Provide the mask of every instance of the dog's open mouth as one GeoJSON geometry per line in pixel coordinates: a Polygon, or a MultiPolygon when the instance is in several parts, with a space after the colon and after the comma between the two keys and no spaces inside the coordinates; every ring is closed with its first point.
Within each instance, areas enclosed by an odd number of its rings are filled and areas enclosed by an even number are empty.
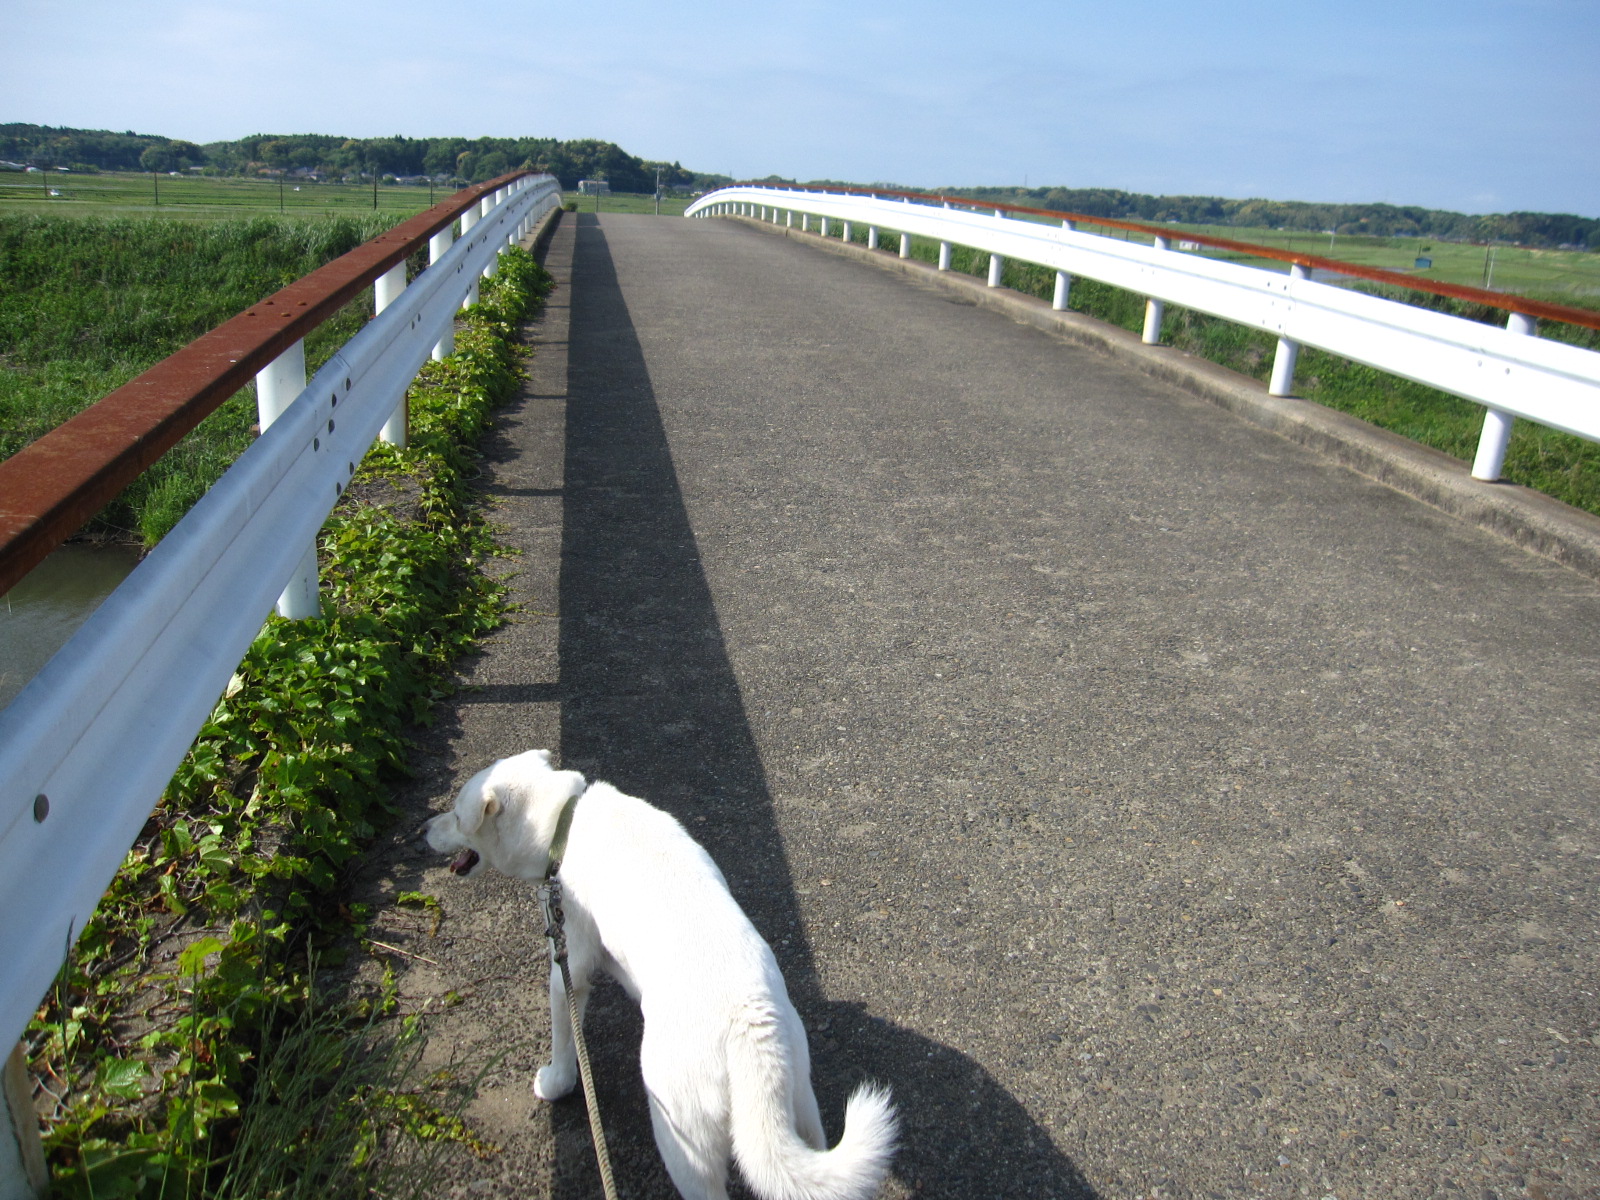
{"type": "Polygon", "coordinates": [[[464,875],[471,871],[479,862],[480,857],[477,851],[469,847],[459,852],[451,864],[450,868],[453,873],[464,875]]]}

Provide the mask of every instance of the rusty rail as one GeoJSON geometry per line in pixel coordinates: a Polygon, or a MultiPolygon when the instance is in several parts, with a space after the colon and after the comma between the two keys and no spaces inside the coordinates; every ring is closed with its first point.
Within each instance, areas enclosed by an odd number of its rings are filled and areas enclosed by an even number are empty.
{"type": "Polygon", "coordinates": [[[415,251],[426,247],[429,238],[494,191],[532,172],[516,171],[457,193],[276,292],[182,348],[0,464],[0,595],[7,591],[184,436],[277,357],[415,251]]]}
{"type": "Polygon", "coordinates": [[[736,185],[771,189],[885,197],[1031,215],[1131,231],[1169,240],[1177,236],[1197,244],[1396,286],[1600,331],[1600,312],[1546,302],[1480,288],[1419,279],[1398,272],[1307,254],[1162,226],[1056,210],[1042,209],[958,196],[907,191],[829,186],[814,187],[754,181],[736,185]]]}

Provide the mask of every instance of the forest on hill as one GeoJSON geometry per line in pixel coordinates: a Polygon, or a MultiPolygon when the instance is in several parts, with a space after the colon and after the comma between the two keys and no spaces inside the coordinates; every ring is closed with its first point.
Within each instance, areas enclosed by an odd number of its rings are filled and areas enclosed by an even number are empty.
{"type": "Polygon", "coordinates": [[[581,178],[605,179],[618,192],[654,192],[658,169],[663,186],[700,188],[727,178],[696,173],[675,162],[654,162],[631,155],[613,143],[597,139],[455,137],[413,138],[401,136],[361,139],[315,134],[258,134],[236,140],[201,144],[149,134],[63,128],[14,123],[0,125],[0,160],[45,169],[65,168],[71,171],[195,171],[225,175],[296,174],[330,179],[384,176],[480,182],[517,169],[545,169],[558,178],[564,188],[574,189],[581,178]]]}

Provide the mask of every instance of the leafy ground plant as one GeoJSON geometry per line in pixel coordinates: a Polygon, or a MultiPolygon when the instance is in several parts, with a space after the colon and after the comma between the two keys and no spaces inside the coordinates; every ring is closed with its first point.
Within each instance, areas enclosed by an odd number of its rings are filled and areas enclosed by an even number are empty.
{"type": "Polygon", "coordinates": [[[467,490],[477,440],[521,376],[517,326],[551,284],[531,256],[513,249],[462,320],[453,356],[426,367],[409,394],[412,434],[407,449],[377,446],[322,534],[323,619],[290,623],[273,617],[253,644],[98,909],[29,1032],[30,1060],[46,1107],[47,1147],[58,1197],[168,1198],[426,1195],[426,1143],[471,1140],[452,1113],[467,1092],[459,1079],[418,1078],[416,1029],[392,1017],[392,996],[343,1005],[316,997],[315,965],[330,965],[343,936],[362,930],[365,913],[337,899],[344,873],[387,814],[388,783],[405,770],[406,729],[428,719],[452,661],[501,619],[503,590],[477,567],[496,550],[467,490]],[[409,1164],[404,1181],[382,1176],[397,1164],[409,1164]]]}

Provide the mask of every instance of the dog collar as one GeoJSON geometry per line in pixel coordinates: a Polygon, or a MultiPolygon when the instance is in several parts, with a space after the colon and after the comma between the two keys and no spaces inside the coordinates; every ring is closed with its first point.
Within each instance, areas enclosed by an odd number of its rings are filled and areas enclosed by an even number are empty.
{"type": "Polygon", "coordinates": [[[554,836],[551,843],[548,865],[544,877],[546,881],[552,880],[559,870],[564,856],[571,824],[577,802],[583,793],[575,793],[565,802],[559,815],[554,836]]]}

